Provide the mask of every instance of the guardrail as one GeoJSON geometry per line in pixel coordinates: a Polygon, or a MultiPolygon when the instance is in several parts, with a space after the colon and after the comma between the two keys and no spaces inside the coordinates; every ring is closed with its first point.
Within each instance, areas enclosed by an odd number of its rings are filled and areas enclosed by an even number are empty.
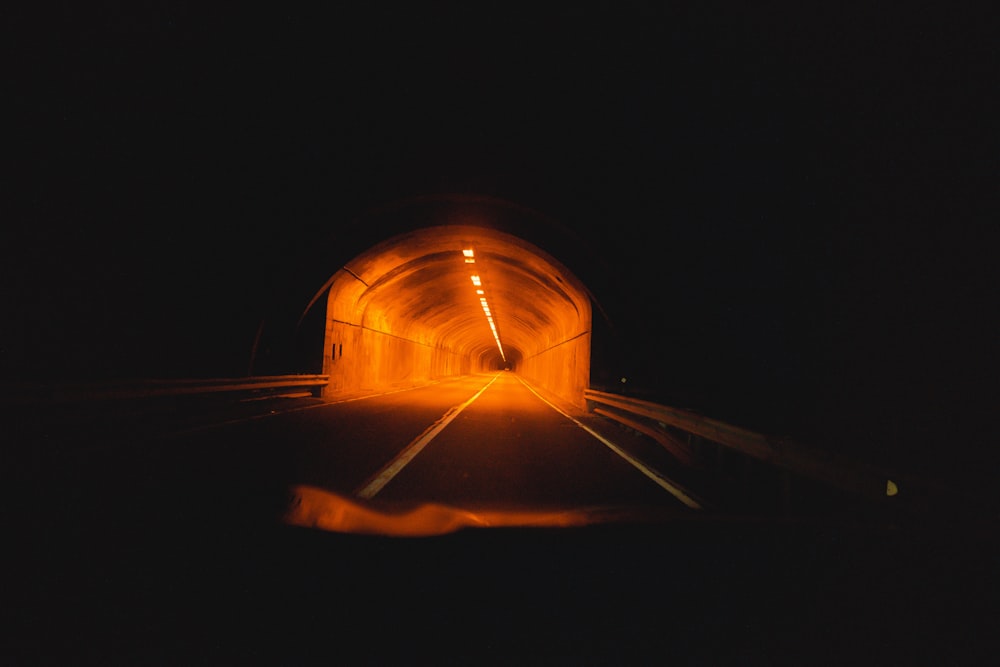
{"type": "Polygon", "coordinates": [[[31,404],[35,403],[56,404],[144,399],[164,397],[194,396],[214,394],[236,394],[240,393],[268,395],[278,392],[297,389],[317,395],[329,382],[329,375],[296,375],[263,376],[239,378],[175,379],[122,380],[92,383],[51,383],[33,382],[5,386],[2,390],[4,402],[16,404],[31,404]]]}
{"type": "Polygon", "coordinates": [[[896,494],[898,487],[885,472],[863,464],[838,459],[829,452],[810,447],[784,438],[770,437],[703,416],[697,413],[625,396],[588,389],[583,392],[589,411],[611,419],[651,437],[662,445],[682,463],[693,464],[696,458],[695,445],[697,439],[708,441],[802,477],[811,479],[863,498],[880,500],[896,494]],[[685,434],[678,438],[677,430],[685,434]]]}

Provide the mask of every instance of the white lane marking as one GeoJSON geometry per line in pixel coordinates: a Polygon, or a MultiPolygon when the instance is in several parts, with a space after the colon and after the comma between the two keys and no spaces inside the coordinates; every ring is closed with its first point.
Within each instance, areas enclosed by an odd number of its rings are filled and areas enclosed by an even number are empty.
{"type": "Polygon", "coordinates": [[[370,479],[355,495],[360,498],[371,499],[413,459],[438,434],[462,411],[482,394],[499,376],[499,372],[473,396],[461,404],[453,407],[419,436],[409,444],[391,461],[370,479]]]}
{"type": "Polygon", "coordinates": [[[684,489],[679,485],[646,465],[594,430],[565,412],[542,396],[524,380],[518,376],[519,381],[542,401],[597,439],[622,458],[689,508],[696,509],[702,509],[701,504],[693,498],[691,493],[684,489]]]}

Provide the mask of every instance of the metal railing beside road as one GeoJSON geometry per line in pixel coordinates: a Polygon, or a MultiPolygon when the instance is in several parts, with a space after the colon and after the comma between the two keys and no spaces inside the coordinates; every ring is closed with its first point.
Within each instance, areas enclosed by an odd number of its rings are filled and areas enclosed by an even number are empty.
{"type": "Polygon", "coordinates": [[[837,458],[832,453],[784,438],[767,436],[689,411],[622,395],[589,389],[583,391],[589,411],[641,432],[657,441],[681,462],[687,465],[698,465],[697,449],[709,442],[754,460],[869,500],[883,500],[898,493],[898,481],[893,481],[888,474],[869,465],[837,458]]]}
{"type": "Polygon", "coordinates": [[[33,381],[7,385],[2,388],[3,400],[9,404],[44,404],[55,405],[96,402],[137,400],[170,397],[221,395],[241,396],[274,395],[298,390],[316,395],[329,383],[329,375],[307,374],[231,378],[177,379],[154,379],[122,380],[86,383],[33,381]]]}

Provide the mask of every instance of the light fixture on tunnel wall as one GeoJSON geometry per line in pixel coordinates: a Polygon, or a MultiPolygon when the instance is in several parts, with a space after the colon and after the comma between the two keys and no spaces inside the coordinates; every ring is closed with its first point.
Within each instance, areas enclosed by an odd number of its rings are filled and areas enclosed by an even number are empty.
{"type": "MultiPolygon", "coordinates": [[[[477,288],[476,293],[479,297],[480,304],[486,317],[502,359],[506,363],[506,358],[493,316],[485,295],[481,278],[477,273],[470,276],[473,285],[477,288]]],[[[475,263],[474,250],[470,249],[464,249],[462,251],[465,263],[475,263]]]]}

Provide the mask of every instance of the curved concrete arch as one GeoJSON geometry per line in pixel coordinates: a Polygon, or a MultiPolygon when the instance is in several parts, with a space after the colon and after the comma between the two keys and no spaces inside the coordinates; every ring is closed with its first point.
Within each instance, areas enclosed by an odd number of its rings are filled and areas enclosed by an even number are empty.
{"type": "Polygon", "coordinates": [[[608,284],[614,280],[601,249],[592,245],[577,233],[546,213],[507,199],[488,195],[441,192],[386,201],[356,212],[333,233],[307,243],[288,266],[281,267],[282,276],[277,279],[287,286],[278,292],[283,303],[288,296],[305,307],[296,314],[300,323],[316,305],[321,304],[333,279],[326,268],[331,260],[344,267],[354,257],[389,238],[405,235],[425,227],[444,225],[469,225],[502,231],[541,248],[557,251],[561,262],[568,267],[575,267],[576,275],[581,278],[592,304],[605,321],[612,322],[602,305],[603,297],[614,298],[614,290],[608,293],[608,284]],[[307,294],[297,292],[304,285],[310,290],[307,294]]]}
{"type": "Polygon", "coordinates": [[[558,396],[581,406],[590,371],[591,305],[587,289],[563,264],[535,245],[504,231],[468,224],[442,224],[407,231],[379,243],[350,260],[328,283],[323,372],[330,375],[328,394],[372,390],[427,381],[446,376],[490,371],[506,366],[558,396]],[[484,299],[498,336],[494,336],[482,299],[484,299]],[[466,257],[462,250],[472,250],[473,258],[466,257]]]}

